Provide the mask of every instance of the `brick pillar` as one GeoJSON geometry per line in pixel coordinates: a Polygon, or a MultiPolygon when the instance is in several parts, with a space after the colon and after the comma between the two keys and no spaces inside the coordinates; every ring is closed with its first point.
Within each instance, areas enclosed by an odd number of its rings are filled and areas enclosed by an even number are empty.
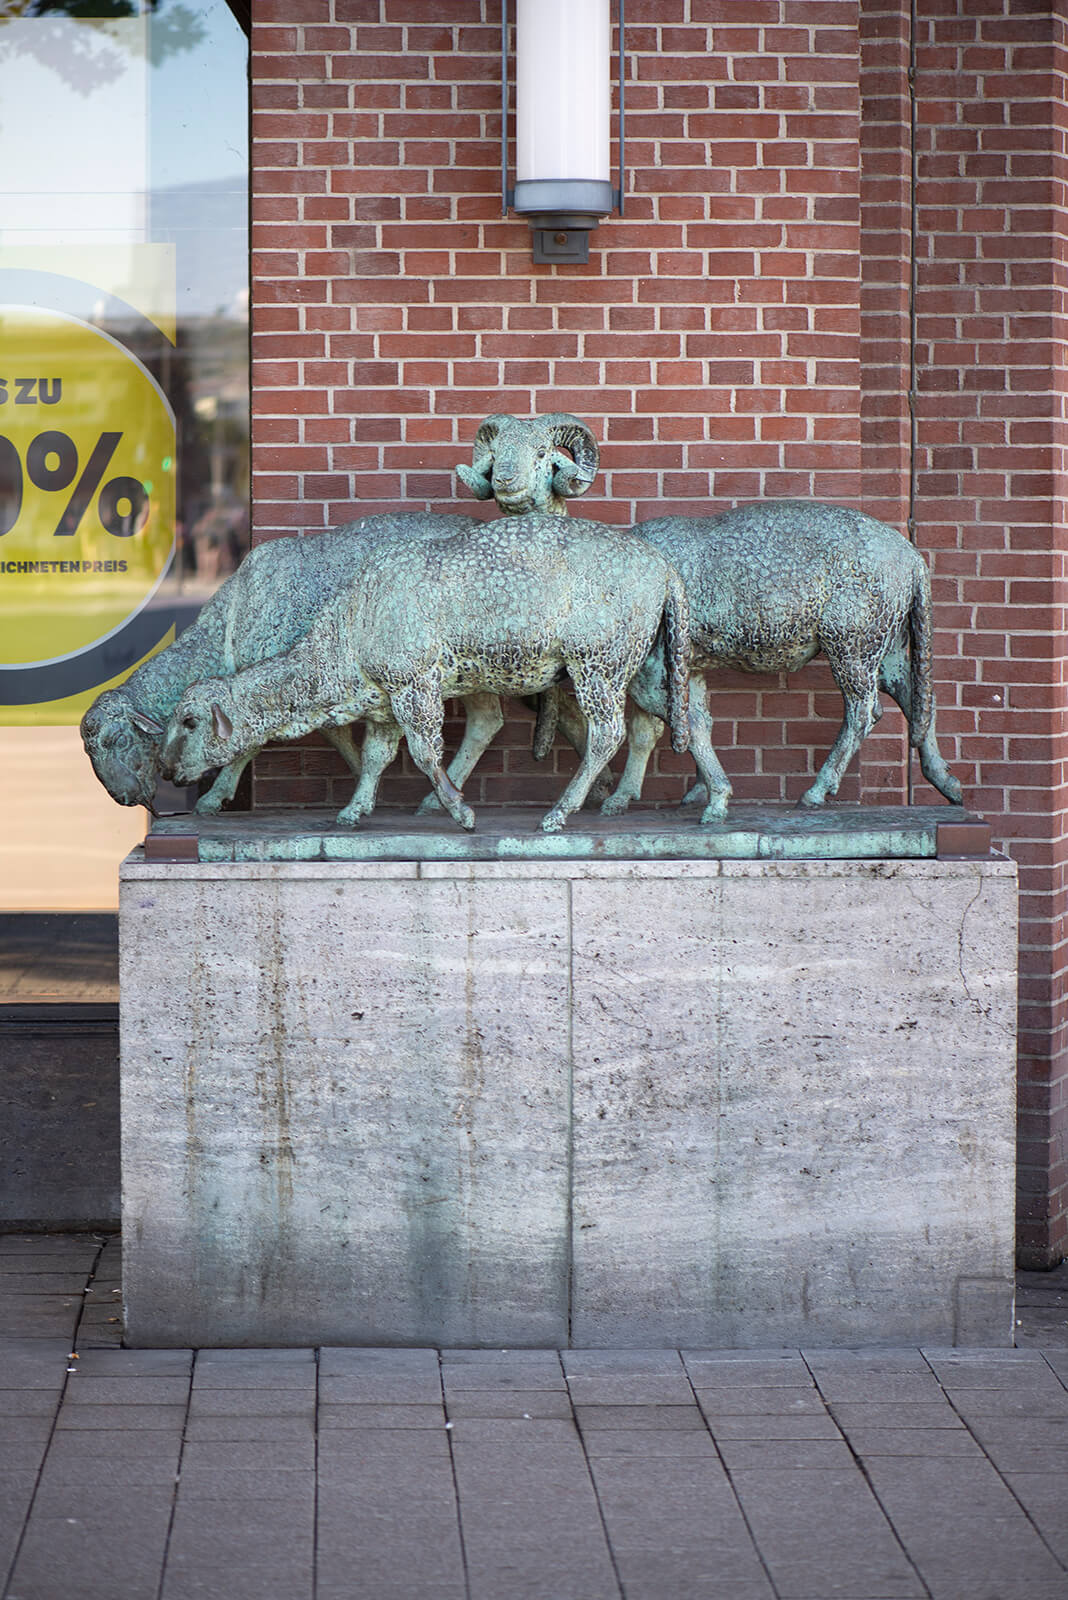
{"type": "Polygon", "coordinates": [[[919,0],[916,89],[919,112],[919,258],[917,321],[919,376],[917,540],[934,572],[941,735],[946,756],[963,779],[968,800],[994,820],[997,839],[1021,864],[1019,1175],[1021,1259],[1030,1266],[1054,1265],[1065,1252],[1067,1178],[1064,1155],[1068,1053],[1066,1026],[1066,740],[1062,312],[1058,296],[1063,268],[1063,126],[1063,28],[1047,5],[975,0],[966,7],[919,0]]]}

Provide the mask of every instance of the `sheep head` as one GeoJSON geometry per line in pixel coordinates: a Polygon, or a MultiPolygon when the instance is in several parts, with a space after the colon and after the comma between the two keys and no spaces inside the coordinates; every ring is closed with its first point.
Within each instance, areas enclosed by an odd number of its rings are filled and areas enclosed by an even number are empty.
{"type": "Polygon", "coordinates": [[[159,773],[159,750],[165,729],[159,721],[135,707],[123,687],[104,691],[83,715],[80,729],[83,743],[97,777],[113,798],[122,805],[143,805],[151,808],[159,773]]]}
{"type": "Polygon", "coordinates": [[[458,465],[457,474],[479,499],[494,497],[503,515],[518,515],[536,511],[567,515],[567,499],[586,492],[596,476],[599,458],[597,442],[588,426],[572,414],[553,414],[526,420],[502,414],[486,418],[479,426],[473,446],[472,466],[458,465]]]}
{"type": "Polygon", "coordinates": [[[232,694],[226,680],[216,679],[194,684],[181,697],[170,719],[160,757],[162,770],[178,783],[191,783],[209,769],[226,766],[244,751],[234,727],[235,713],[232,694]]]}

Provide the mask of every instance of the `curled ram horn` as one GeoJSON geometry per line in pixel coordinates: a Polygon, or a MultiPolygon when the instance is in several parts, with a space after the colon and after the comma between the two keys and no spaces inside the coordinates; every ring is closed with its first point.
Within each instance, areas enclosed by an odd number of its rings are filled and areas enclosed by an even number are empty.
{"type": "Polygon", "coordinates": [[[514,419],[504,414],[496,414],[483,420],[477,431],[472,449],[472,467],[460,463],[456,469],[459,477],[478,499],[489,499],[492,495],[493,444],[502,426],[514,419]]]}
{"type": "Polygon", "coordinates": [[[553,492],[564,497],[573,497],[586,492],[592,484],[598,470],[599,454],[597,442],[590,428],[578,418],[570,414],[554,414],[541,419],[550,430],[554,446],[554,461],[553,492]]]}
{"type": "Polygon", "coordinates": [[[165,730],[161,722],[148,714],[133,708],[130,712],[130,720],[139,730],[157,738],[162,738],[165,730]]]}
{"type": "Polygon", "coordinates": [[[228,741],[233,737],[233,726],[231,720],[219,704],[215,701],[212,705],[212,729],[216,738],[228,741]]]}

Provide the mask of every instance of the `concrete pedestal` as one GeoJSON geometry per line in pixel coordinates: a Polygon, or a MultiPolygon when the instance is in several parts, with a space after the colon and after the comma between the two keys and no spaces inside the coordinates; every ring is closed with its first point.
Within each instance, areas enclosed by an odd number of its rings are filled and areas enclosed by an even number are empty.
{"type": "Polygon", "coordinates": [[[123,1214],[128,1341],[134,1345],[359,1344],[559,1346],[1009,1343],[1012,1302],[1016,869],[1005,860],[683,860],[146,862],[137,851],[122,868],[123,1214]]]}

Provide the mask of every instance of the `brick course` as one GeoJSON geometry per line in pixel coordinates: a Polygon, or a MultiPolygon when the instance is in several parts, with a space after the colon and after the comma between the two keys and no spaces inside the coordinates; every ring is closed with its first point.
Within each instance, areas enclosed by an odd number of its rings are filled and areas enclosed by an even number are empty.
{"type": "MultiPolygon", "coordinates": [[[[447,22],[431,0],[256,0],[253,28],[253,537],[312,532],[395,506],[488,516],[455,479],[481,415],[572,409],[591,423],[603,445],[601,476],[574,511],[622,525],[668,510],[697,515],[760,496],[803,495],[854,503],[913,533],[934,575],[939,735],[947,758],[1021,867],[1021,1243],[1032,1264],[1063,1251],[1068,1061],[1066,958],[1063,385],[1064,39],[1049,6],[1008,0],[917,0],[915,38],[906,0],[628,0],[626,212],[596,229],[587,268],[532,265],[528,224],[501,213],[499,191],[499,0],[453,0],[447,22]]],[[[825,666],[818,662],[788,680],[722,673],[711,688],[716,740],[739,799],[795,800],[817,770],[837,729],[841,704],[825,666]]],[[[548,801],[575,760],[560,746],[540,769],[530,761],[530,717],[508,707],[508,722],[467,787],[473,804],[548,801]]],[[[261,756],[254,781],[257,805],[343,804],[351,785],[334,754],[315,739],[261,756]]],[[[891,707],[840,791],[843,800],[937,800],[907,756],[901,716],[891,707]]],[[[692,764],[660,748],[647,798],[673,804],[688,785],[692,764]]],[[[383,803],[410,807],[426,788],[404,754],[383,783],[383,803]]]]}

